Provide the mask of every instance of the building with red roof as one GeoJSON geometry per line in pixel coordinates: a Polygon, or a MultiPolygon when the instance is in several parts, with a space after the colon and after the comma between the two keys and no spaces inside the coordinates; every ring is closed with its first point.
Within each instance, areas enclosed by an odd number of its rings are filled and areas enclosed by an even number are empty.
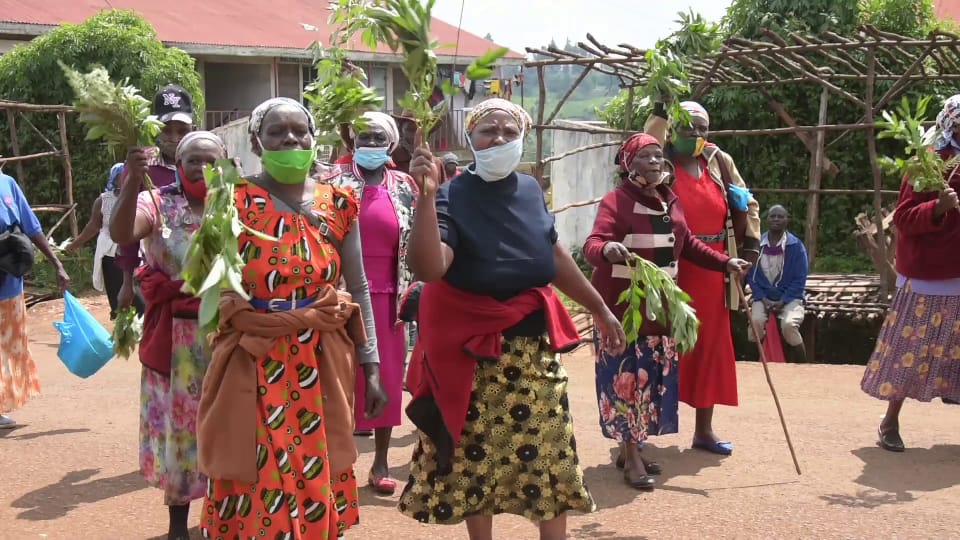
{"type": "MultiPolygon", "coordinates": [[[[0,53],[43,34],[64,23],[78,23],[105,9],[129,9],[137,12],[153,25],[160,39],[169,46],[180,48],[193,56],[203,81],[207,105],[206,128],[212,128],[245,116],[262,100],[278,96],[301,98],[303,88],[311,79],[311,54],[308,48],[316,41],[327,42],[331,33],[325,0],[209,0],[202,2],[190,0],[0,0],[0,53]]],[[[387,50],[370,50],[357,39],[349,44],[350,58],[366,71],[370,84],[383,92],[387,112],[399,112],[397,101],[409,87],[399,67],[402,58],[387,50]]],[[[439,58],[442,76],[463,69],[471,60],[497,45],[434,17],[431,31],[440,44],[450,44],[439,58]]],[[[519,65],[525,60],[522,54],[512,51],[498,63],[502,66],[519,65]]],[[[470,106],[462,101],[455,109],[470,106]]]]}
{"type": "Polygon", "coordinates": [[[960,0],[934,0],[935,13],[938,19],[949,19],[960,23],[960,0]]]}

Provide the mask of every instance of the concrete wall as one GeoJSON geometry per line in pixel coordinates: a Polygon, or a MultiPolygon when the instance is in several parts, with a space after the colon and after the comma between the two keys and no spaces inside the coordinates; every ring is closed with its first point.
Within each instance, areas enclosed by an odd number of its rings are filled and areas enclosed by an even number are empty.
{"type": "MultiPolygon", "coordinates": [[[[567,157],[550,164],[550,173],[552,197],[552,208],[557,209],[568,204],[595,199],[602,196],[614,188],[617,169],[613,162],[619,145],[586,151],[567,157]]],[[[559,212],[556,216],[560,242],[567,248],[581,247],[586,237],[590,234],[598,205],[591,205],[559,212]]],[[[606,141],[617,141],[622,139],[617,135],[600,135],[558,130],[553,132],[553,155],[558,155],[577,148],[606,141]]],[[[554,124],[569,127],[587,125],[598,127],[603,124],[557,120],[554,124]]]]}

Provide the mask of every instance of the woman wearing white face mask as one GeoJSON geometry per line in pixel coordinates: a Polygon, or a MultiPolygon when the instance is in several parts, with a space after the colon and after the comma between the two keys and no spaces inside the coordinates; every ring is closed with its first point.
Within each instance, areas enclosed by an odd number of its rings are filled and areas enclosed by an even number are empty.
{"type": "Polygon", "coordinates": [[[403,382],[406,353],[403,324],[398,317],[400,296],[412,282],[405,260],[416,200],[415,187],[409,175],[387,166],[390,156],[397,147],[399,139],[398,128],[393,118],[381,112],[368,112],[363,115],[364,129],[350,128],[351,145],[354,150],[352,163],[339,166],[339,175],[331,179],[332,184],[352,189],[361,201],[359,215],[363,260],[370,291],[377,334],[381,382],[388,396],[388,403],[382,415],[376,418],[364,418],[364,379],[358,376],[356,391],[356,431],[361,432],[375,431],[375,458],[367,481],[379,494],[390,495],[396,491],[396,482],[389,477],[388,453],[393,427],[401,425],[403,382]]]}
{"type": "Polygon", "coordinates": [[[546,207],[536,179],[514,172],[522,156],[522,138],[531,125],[529,114],[511,102],[494,98],[473,109],[465,125],[476,160],[455,181],[439,186],[440,172],[429,149],[418,143],[410,170],[420,189],[408,260],[416,276],[425,282],[419,301],[420,355],[412,360],[407,382],[414,396],[406,412],[419,430],[419,443],[413,455],[410,478],[398,505],[404,514],[422,522],[451,525],[466,521],[470,539],[492,539],[494,514],[517,514],[538,523],[542,539],[566,539],[566,513],[572,510],[588,512],[596,509],[578,462],[566,386],[567,375],[555,354],[569,350],[580,341],[576,328],[550,284],[590,309],[600,330],[604,348],[612,354],[623,352],[625,339],[621,326],[565,249],[559,246],[553,217],[546,207]]]}

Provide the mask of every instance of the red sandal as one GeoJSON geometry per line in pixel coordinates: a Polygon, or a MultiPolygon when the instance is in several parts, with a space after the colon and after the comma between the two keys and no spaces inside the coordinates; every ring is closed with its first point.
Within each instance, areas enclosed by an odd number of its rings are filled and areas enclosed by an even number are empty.
{"type": "Polygon", "coordinates": [[[396,481],[388,477],[376,477],[372,471],[371,471],[368,478],[368,484],[373,488],[376,493],[383,495],[392,495],[396,492],[397,485],[396,481]]]}

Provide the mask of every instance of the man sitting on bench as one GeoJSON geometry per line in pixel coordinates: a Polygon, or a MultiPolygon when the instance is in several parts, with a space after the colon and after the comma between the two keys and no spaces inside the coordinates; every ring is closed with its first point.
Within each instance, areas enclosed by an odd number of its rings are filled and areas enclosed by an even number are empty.
{"type": "MultiPolygon", "coordinates": [[[[784,206],[776,205],[769,209],[767,216],[768,231],[762,235],[761,252],[757,265],[748,273],[748,280],[752,293],[752,316],[761,332],[765,332],[768,316],[774,315],[778,317],[788,360],[802,363],[805,355],[800,327],[804,319],[804,293],[808,270],[808,258],[806,249],[802,241],[786,229],[790,220],[784,206]]],[[[759,336],[761,343],[765,335],[759,336]]]]}

